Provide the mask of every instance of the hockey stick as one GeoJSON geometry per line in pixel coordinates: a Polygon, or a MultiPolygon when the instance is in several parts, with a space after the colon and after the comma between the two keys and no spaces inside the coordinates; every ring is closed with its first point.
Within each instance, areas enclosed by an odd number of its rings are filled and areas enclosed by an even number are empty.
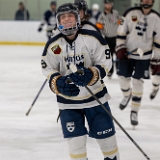
{"type": "Polygon", "coordinates": [[[38,98],[41,92],[45,85],[47,81],[47,79],[46,79],[41,87],[34,100],[31,105],[31,106],[28,111],[27,110],[26,116],[28,116],[30,112],[33,107],[33,106],[38,98]]]}
{"type": "Polygon", "coordinates": [[[129,51],[128,50],[127,55],[133,54],[131,53],[135,52],[138,54],[139,54],[140,58],[142,58],[144,53],[142,49],[141,48],[137,48],[131,51],[129,51]]]}
{"type": "MultiPolygon", "coordinates": [[[[147,159],[147,160],[151,160],[150,159],[147,155],[140,147],[133,139],[122,126],[116,119],[106,108],[94,94],[86,85],[85,87],[87,90],[94,98],[107,113],[115,122],[121,129],[132,142],[147,159]]],[[[73,73],[78,72],[76,73],[82,74],[83,71],[81,70],[77,70],[77,68],[74,64],[70,64],[70,69],[73,73]]]]}

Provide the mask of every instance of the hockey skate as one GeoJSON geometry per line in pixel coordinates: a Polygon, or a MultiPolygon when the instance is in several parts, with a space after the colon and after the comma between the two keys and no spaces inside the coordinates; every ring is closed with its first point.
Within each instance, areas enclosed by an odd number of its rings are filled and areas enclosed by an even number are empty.
{"type": "Polygon", "coordinates": [[[138,113],[134,111],[131,111],[130,118],[132,126],[133,124],[133,130],[135,126],[138,125],[138,113]]]}
{"type": "Polygon", "coordinates": [[[159,89],[155,90],[153,90],[150,95],[150,98],[151,100],[155,98],[159,89]]]}
{"type": "Polygon", "coordinates": [[[127,107],[128,103],[129,102],[131,98],[131,94],[128,96],[124,96],[124,97],[119,106],[120,109],[122,110],[127,107]]]}

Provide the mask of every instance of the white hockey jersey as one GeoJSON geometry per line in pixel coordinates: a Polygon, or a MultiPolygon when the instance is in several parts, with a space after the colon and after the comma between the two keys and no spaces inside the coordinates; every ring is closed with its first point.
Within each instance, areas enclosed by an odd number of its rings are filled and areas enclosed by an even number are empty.
{"type": "Polygon", "coordinates": [[[86,21],[82,21],[81,23],[82,27],[82,29],[85,29],[97,31],[100,33],[100,31],[97,27],[97,26],[90,22],[85,20],[86,21]]]}
{"type": "Polygon", "coordinates": [[[117,42],[117,46],[124,44],[126,45],[129,52],[131,52],[130,58],[144,60],[151,59],[153,51],[154,53],[153,58],[156,59],[160,59],[160,17],[158,13],[152,9],[148,15],[144,15],[141,7],[134,7],[126,11],[120,21],[120,24],[118,28],[117,42]],[[141,57],[136,51],[139,47],[143,52],[143,56],[141,57]]]}
{"type": "MultiPolygon", "coordinates": [[[[112,63],[110,55],[110,51],[108,45],[98,32],[81,29],[77,32],[75,40],[71,42],[67,40],[61,33],[49,40],[46,45],[42,55],[42,71],[49,81],[50,76],[58,72],[62,75],[67,75],[71,73],[70,69],[69,69],[68,65],[72,63],[78,66],[86,66],[84,67],[94,66],[98,69],[100,77],[99,81],[94,85],[89,87],[92,91],[103,104],[110,99],[110,97],[104,84],[101,78],[103,78],[110,69],[112,65],[112,63]]],[[[71,109],[88,108],[93,107],[99,105],[94,99],[91,95],[86,89],[85,87],[80,87],[80,92],[78,96],[74,97],[69,97],[62,94],[57,94],[57,99],[58,105],[60,109],[71,109]]]]}

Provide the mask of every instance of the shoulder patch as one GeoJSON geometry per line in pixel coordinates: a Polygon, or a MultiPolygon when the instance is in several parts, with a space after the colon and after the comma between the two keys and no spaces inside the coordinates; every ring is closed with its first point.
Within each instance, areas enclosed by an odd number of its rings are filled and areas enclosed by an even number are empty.
{"type": "Polygon", "coordinates": [[[61,49],[59,45],[58,44],[54,46],[50,49],[52,50],[54,54],[60,54],[62,50],[61,49]]]}
{"type": "Polygon", "coordinates": [[[138,20],[137,16],[132,15],[134,16],[132,16],[132,21],[135,22],[138,20]]]}
{"type": "Polygon", "coordinates": [[[63,36],[60,32],[59,34],[52,38],[47,42],[43,51],[42,56],[46,56],[47,52],[47,50],[50,44],[54,42],[63,37],[63,36]]]}

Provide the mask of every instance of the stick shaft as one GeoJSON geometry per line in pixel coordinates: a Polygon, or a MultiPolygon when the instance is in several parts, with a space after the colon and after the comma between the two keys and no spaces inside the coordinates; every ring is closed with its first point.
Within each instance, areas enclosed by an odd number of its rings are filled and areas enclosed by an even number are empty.
{"type": "Polygon", "coordinates": [[[27,110],[26,116],[28,116],[35,103],[39,96],[47,81],[47,79],[46,79],[41,87],[34,100],[31,105],[31,106],[28,111],[27,110]]]}
{"type": "Polygon", "coordinates": [[[126,135],[133,143],[141,152],[147,159],[147,160],[151,160],[150,159],[146,154],[140,147],[133,139],[121,125],[116,119],[106,108],[94,94],[86,85],[85,87],[88,91],[94,98],[101,106],[108,114],[115,122],[121,129],[126,135]]]}

